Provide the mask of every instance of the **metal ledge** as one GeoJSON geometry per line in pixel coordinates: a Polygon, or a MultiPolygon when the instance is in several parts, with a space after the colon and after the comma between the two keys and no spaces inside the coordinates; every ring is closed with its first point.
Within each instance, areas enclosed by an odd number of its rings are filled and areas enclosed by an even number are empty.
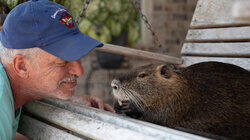
{"type": "Polygon", "coordinates": [[[64,101],[56,99],[47,99],[40,101],[36,101],[29,103],[24,106],[24,111],[29,113],[34,117],[42,120],[49,124],[50,123],[71,131],[81,137],[87,137],[93,139],[136,139],[140,139],[144,140],[149,139],[157,139],[162,140],[166,139],[187,140],[193,140],[197,139],[201,140],[206,138],[183,132],[172,129],[141,121],[122,116],[108,112],[85,106],[68,101],[64,101]]]}

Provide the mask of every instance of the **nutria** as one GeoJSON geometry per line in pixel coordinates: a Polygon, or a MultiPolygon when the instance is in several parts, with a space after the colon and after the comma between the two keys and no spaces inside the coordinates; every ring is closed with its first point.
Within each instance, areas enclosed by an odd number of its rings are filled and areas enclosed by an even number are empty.
{"type": "Polygon", "coordinates": [[[131,117],[172,128],[185,128],[193,130],[226,137],[240,139],[246,139],[250,138],[250,72],[240,67],[229,64],[217,62],[202,62],[185,68],[181,68],[171,64],[159,65],[152,64],[138,68],[118,77],[112,81],[111,85],[113,89],[113,94],[117,102],[115,106],[116,113],[124,113],[131,117]]]}

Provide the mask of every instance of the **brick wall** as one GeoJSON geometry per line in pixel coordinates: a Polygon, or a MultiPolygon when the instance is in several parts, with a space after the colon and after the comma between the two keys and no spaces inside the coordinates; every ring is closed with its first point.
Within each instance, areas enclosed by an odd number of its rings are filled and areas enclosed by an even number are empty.
{"type": "MultiPolygon", "coordinates": [[[[180,52],[182,45],[182,43],[185,38],[195,7],[197,0],[154,0],[153,11],[153,21],[152,23],[153,27],[157,33],[162,44],[164,48],[169,55],[176,56],[180,56],[180,52]]],[[[110,84],[113,78],[121,73],[125,72],[131,68],[151,63],[150,61],[133,58],[126,57],[121,69],[115,70],[109,70],[103,69],[98,65],[96,57],[93,52],[83,58],[82,62],[84,67],[85,72],[83,76],[79,80],[79,84],[76,89],[77,94],[82,94],[87,93],[96,95],[102,98],[106,102],[112,104],[112,100],[110,84]]],[[[154,48],[145,48],[148,50],[158,51],[154,48]]]]}
{"type": "Polygon", "coordinates": [[[188,28],[197,2],[197,0],[154,0],[154,5],[153,22],[152,24],[159,36],[159,38],[164,48],[165,49],[166,49],[168,54],[174,56],[180,56],[180,53],[183,41],[185,39],[188,28]]]}

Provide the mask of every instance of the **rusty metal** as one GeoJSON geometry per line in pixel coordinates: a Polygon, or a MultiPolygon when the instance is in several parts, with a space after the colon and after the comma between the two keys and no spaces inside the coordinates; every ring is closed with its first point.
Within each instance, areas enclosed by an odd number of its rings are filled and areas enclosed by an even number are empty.
{"type": "Polygon", "coordinates": [[[140,16],[142,20],[145,24],[147,28],[151,33],[154,39],[154,46],[156,46],[160,49],[162,49],[162,44],[160,42],[158,37],[156,33],[153,29],[151,24],[150,23],[148,19],[145,15],[145,14],[142,13],[140,2],[137,1],[139,0],[131,0],[132,3],[135,9],[136,10],[138,11],[140,16]]]}
{"type": "Polygon", "coordinates": [[[76,18],[76,23],[78,26],[79,22],[84,15],[84,13],[87,9],[89,5],[90,1],[91,0],[84,0],[81,11],[77,17],[76,18]]]}

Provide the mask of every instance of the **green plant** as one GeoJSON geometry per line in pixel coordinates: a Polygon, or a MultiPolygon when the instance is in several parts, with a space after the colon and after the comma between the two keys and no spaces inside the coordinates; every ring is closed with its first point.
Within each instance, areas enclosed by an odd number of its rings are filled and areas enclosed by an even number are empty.
{"type": "Polygon", "coordinates": [[[18,0],[0,0],[0,4],[4,5],[8,7],[10,9],[14,8],[18,3],[18,0]]]}
{"type": "MultiPolygon", "coordinates": [[[[134,8],[130,0],[90,0],[90,3],[86,11],[84,17],[79,22],[79,26],[80,31],[94,38],[103,42],[109,43],[112,39],[117,37],[123,32],[127,32],[127,42],[131,45],[135,44],[139,40],[140,36],[139,20],[137,11],[134,8]]],[[[64,6],[68,8],[72,14],[75,19],[81,11],[82,5],[85,0],[65,0],[64,6]]]]}
{"type": "MultiPolygon", "coordinates": [[[[132,4],[132,0],[91,0],[87,10],[84,12],[84,16],[79,22],[78,26],[81,32],[90,36],[100,41],[108,43],[114,38],[118,37],[120,34],[125,32],[127,36],[127,42],[130,46],[134,44],[139,40],[140,36],[139,20],[138,14],[132,4]]],[[[82,5],[85,0],[51,0],[65,6],[71,13],[74,19],[81,13],[82,5]]],[[[14,8],[17,5],[28,0],[0,0],[2,2],[10,9],[14,8]]]]}

